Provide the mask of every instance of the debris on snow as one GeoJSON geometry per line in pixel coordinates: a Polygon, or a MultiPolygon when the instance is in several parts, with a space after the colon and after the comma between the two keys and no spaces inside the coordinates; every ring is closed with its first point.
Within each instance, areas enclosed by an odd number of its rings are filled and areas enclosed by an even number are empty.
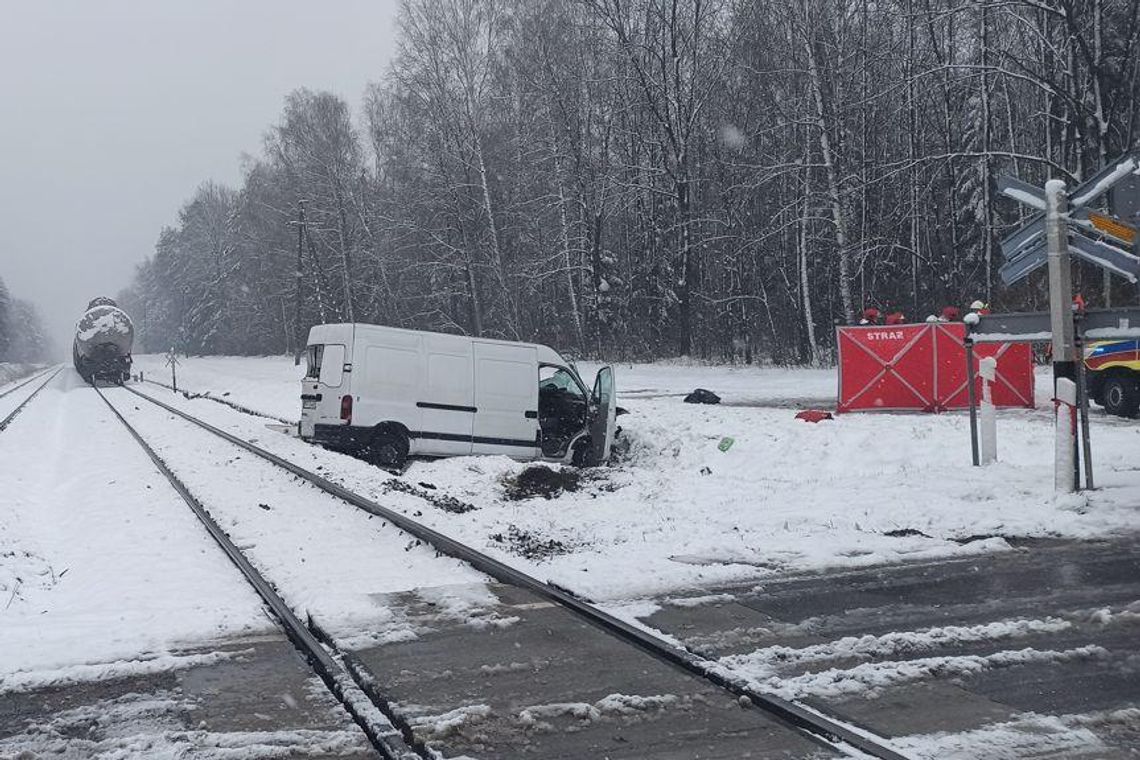
{"type": "Polygon", "coordinates": [[[684,403],[695,404],[701,404],[714,405],[721,403],[721,397],[713,392],[703,388],[697,388],[684,398],[684,403]]]}
{"type": "Polygon", "coordinates": [[[542,538],[529,531],[521,529],[516,524],[510,524],[507,528],[506,536],[502,533],[497,533],[490,536],[491,540],[497,543],[506,545],[510,553],[532,560],[539,561],[560,555],[569,553],[572,549],[562,541],[551,538],[542,538]]]}
{"type": "Polygon", "coordinates": [[[441,510],[453,514],[461,514],[476,510],[476,506],[468,502],[463,501],[453,496],[436,492],[437,488],[433,485],[425,483],[420,483],[416,486],[398,478],[393,477],[383,483],[382,489],[387,492],[396,491],[418,497],[426,501],[441,510]]]}
{"type": "Polygon", "coordinates": [[[579,490],[582,478],[577,470],[566,468],[555,469],[545,465],[532,465],[516,474],[503,476],[502,481],[506,498],[515,501],[541,496],[547,499],[552,499],[567,491],[572,492],[579,490]]]}
{"type": "Polygon", "coordinates": [[[911,528],[903,528],[886,531],[882,534],[885,536],[899,538],[916,536],[929,539],[931,536],[919,530],[911,528]]]}

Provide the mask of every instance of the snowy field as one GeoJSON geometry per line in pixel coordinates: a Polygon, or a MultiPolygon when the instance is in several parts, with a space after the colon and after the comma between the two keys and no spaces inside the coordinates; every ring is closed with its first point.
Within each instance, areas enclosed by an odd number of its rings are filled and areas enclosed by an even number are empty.
{"type": "MultiPolygon", "coordinates": [[[[417,518],[494,555],[591,597],[612,603],[789,572],[1008,549],[1012,540],[1029,537],[1092,537],[1132,531],[1140,524],[1140,423],[1113,419],[1094,409],[1093,432],[1097,492],[1056,499],[1052,492],[1052,426],[1048,406],[1048,375],[1038,374],[1039,409],[999,411],[999,464],[986,468],[971,468],[966,414],[850,414],[814,425],[793,419],[796,406],[834,406],[835,371],[660,365],[617,365],[619,401],[630,413],[619,418],[629,448],[616,465],[583,473],[579,489],[550,498],[509,499],[507,486],[526,466],[498,456],[414,462],[401,478],[408,485],[451,496],[475,509],[461,513],[427,508],[417,518]],[[723,395],[722,406],[687,405],[679,397],[699,385],[723,395]],[[717,447],[725,436],[736,441],[725,453],[717,447]]],[[[285,419],[297,419],[300,369],[287,358],[186,358],[179,368],[180,386],[285,419]]],[[[217,424],[237,431],[308,467],[317,463],[337,481],[383,500],[390,499],[389,476],[363,463],[277,434],[266,433],[265,422],[203,399],[186,401],[150,384],[143,388],[217,424]]],[[[151,377],[170,378],[161,357],[139,357],[136,364],[151,377]]]]}

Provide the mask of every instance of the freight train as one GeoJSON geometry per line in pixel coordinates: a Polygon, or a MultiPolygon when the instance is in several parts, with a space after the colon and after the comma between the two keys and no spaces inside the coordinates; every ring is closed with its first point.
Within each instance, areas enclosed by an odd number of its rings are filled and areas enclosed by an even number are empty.
{"type": "Polygon", "coordinates": [[[104,297],[97,297],[88,304],[87,310],[77,325],[73,348],[74,367],[86,382],[93,383],[97,380],[118,383],[122,383],[129,379],[134,331],[133,325],[128,315],[120,309],[114,300],[104,297]]]}

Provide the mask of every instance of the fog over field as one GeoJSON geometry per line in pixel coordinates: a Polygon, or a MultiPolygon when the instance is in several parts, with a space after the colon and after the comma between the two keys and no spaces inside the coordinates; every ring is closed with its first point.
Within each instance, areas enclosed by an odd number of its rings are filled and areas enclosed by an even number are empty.
{"type": "Polygon", "coordinates": [[[142,2],[62,0],[58,2],[8,2],[0,10],[0,89],[5,103],[0,132],[0,276],[14,296],[36,303],[58,348],[69,345],[75,322],[90,298],[99,294],[114,295],[129,283],[135,266],[152,253],[161,227],[175,222],[182,201],[208,178],[234,185],[241,177],[242,153],[259,149],[262,134],[275,119],[287,92],[299,87],[328,90],[356,102],[369,82],[380,78],[394,50],[395,0],[339,0],[334,4],[286,0],[142,2]]]}

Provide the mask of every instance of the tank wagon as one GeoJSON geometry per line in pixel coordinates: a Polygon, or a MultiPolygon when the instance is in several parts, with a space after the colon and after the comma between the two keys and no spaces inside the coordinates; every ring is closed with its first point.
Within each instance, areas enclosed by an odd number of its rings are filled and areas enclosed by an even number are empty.
{"type": "Polygon", "coordinates": [[[76,333],[73,345],[73,359],[75,368],[87,383],[92,383],[97,380],[119,383],[125,382],[130,377],[131,359],[134,331],[132,322],[128,315],[118,307],[114,300],[104,297],[97,297],[88,304],[87,310],[77,324],[76,333]]]}

